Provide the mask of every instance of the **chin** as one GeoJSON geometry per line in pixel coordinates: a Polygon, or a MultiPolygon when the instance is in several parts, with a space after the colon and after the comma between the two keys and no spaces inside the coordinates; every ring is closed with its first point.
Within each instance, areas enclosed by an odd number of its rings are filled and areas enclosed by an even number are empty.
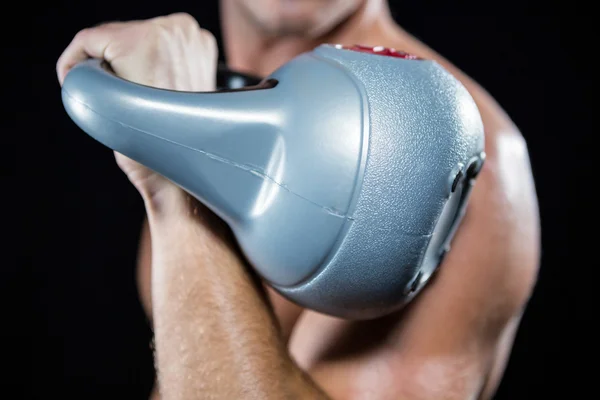
{"type": "Polygon", "coordinates": [[[260,26],[264,30],[270,34],[279,36],[288,35],[315,36],[323,34],[332,29],[358,9],[366,0],[237,0],[260,26]]]}

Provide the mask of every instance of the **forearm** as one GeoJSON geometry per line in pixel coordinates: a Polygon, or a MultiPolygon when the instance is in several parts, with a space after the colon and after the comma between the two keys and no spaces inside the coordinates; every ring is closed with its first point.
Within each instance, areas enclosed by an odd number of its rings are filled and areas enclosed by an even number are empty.
{"type": "Polygon", "coordinates": [[[149,209],[149,219],[153,244],[152,296],[158,382],[163,399],[236,398],[284,399],[289,398],[323,398],[322,393],[289,357],[264,294],[253,277],[231,249],[221,224],[214,224],[204,210],[196,214],[182,206],[179,211],[167,210],[158,211],[149,209]],[[174,253],[174,248],[183,250],[174,253]]]}

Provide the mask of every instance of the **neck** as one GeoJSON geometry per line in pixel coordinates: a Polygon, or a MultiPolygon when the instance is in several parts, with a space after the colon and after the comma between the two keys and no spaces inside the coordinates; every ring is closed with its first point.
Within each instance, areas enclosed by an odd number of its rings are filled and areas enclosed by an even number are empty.
{"type": "Polygon", "coordinates": [[[311,50],[320,44],[327,43],[350,45],[357,44],[373,46],[385,43],[397,28],[392,18],[386,1],[368,1],[345,20],[322,35],[282,36],[271,35],[256,24],[234,0],[221,0],[220,7],[225,57],[230,68],[259,76],[267,76],[280,66],[299,54],[311,50]]]}

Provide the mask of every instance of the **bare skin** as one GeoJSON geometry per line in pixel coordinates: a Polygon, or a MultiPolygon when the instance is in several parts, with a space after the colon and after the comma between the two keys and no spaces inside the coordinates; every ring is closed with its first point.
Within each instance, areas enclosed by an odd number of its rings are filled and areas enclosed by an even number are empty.
{"type": "MultiPolygon", "coordinates": [[[[172,399],[223,398],[440,399],[490,399],[501,378],[521,316],[536,281],[539,264],[539,225],[537,201],[525,142],[517,128],[490,95],[442,57],[399,28],[391,18],[385,2],[378,0],[343,1],[339,0],[307,0],[296,10],[283,0],[222,0],[222,18],[227,59],[232,67],[264,76],[297,54],[323,42],[388,46],[437,60],[462,81],[474,97],[484,118],[487,160],[476,184],[466,217],[436,277],[405,311],[378,320],[361,322],[344,321],[299,308],[260,283],[240,256],[225,225],[172,183],[119,154],[116,160],[142,195],[149,220],[142,233],[139,262],[140,294],[154,327],[158,381],[155,398],[172,399]]],[[[56,65],[60,81],[76,62],[88,56],[106,58],[118,74],[144,84],[182,90],[207,90],[213,88],[216,47],[209,33],[201,30],[189,15],[181,14],[151,20],[101,26],[86,31],[75,39],[56,65]]]]}

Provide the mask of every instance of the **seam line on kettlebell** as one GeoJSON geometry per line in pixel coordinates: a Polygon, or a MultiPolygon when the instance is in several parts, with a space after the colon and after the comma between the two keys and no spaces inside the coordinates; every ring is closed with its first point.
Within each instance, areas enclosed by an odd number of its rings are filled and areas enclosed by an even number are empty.
{"type": "Polygon", "coordinates": [[[263,179],[268,180],[285,190],[301,199],[314,205],[320,208],[327,213],[333,216],[351,221],[355,220],[354,218],[332,207],[321,205],[295,192],[284,184],[279,182],[270,176],[254,167],[242,163],[238,163],[234,161],[207,151],[182,144],[135,127],[114,119],[102,114],[95,110],[87,104],[76,98],[63,88],[62,92],[70,98],[102,118],[114,123],[118,124],[128,129],[145,134],[174,145],[193,151],[200,153],[213,160],[224,163],[233,167],[243,170],[263,179]]]}

